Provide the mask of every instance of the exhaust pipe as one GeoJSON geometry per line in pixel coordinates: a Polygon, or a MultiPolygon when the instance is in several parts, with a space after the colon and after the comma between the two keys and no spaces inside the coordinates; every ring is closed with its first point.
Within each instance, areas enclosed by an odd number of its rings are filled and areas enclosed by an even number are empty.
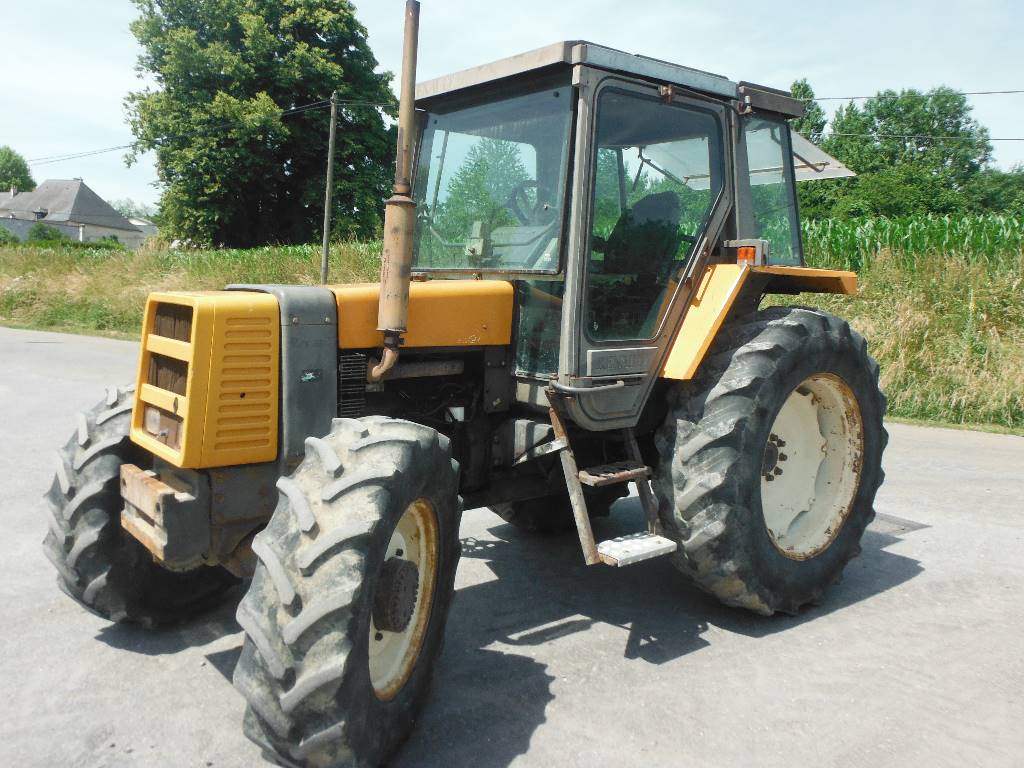
{"type": "Polygon", "coordinates": [[[407,0],[405,14],[405,28],[397,140],[396,167],[392,197],[385,202],[384,237],[380,282],[380,292],[377,330],[382,331],[384,336],[382,360],[369,373],[368,380],[373,383],[380,382],[397,361],[402,334],[406,333],[414,233],[416,216],[416,205],[411,196],[411,185],[415,124],[415,87],[420,3],[416,0],[407,0]]]}

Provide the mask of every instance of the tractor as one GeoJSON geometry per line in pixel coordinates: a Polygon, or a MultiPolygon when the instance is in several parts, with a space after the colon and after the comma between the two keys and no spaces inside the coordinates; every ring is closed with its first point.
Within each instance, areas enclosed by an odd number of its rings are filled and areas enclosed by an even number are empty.
{"type": "Polygon", "coordinates": [[[233,682],[247,702],[243,730],[272,760],[297,767],[382,764],[407,737],[426,698],[453,596],[462,510],[489,506],[512,525],[536,532],[576,531],[586,565],[621,568],[664,556],[687,578],[725,603],[768,616],[817,602],[859,550],[882,474],[884,396],[864,338],[838,316],[765,298],[807,292],[854,294],[855,273],[805,267],[795,186],[797,175],[822,170],[821,152],[789,130],[803,105],[786,92],[580,41],[564,42],[416,85],[417,2],[408,3],[394,194],[386,203],[380,284],[227,286],[224,291],[152,293],[145,308],[135,387],[112,387],[96,407],[79,415],[47,495],[49,530],[43,546],[67,595],[104,618],[153,626],[189,619],[248,584],[236,614],[245,637],[233,682]],[[605,515],[633,483],[646,524],[636,533],[598,541],[591,520],[605,515]]]}

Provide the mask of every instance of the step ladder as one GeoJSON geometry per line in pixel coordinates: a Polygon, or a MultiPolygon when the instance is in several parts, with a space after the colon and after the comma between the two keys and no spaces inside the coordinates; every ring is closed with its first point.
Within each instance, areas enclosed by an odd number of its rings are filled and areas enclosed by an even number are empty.
{"type": "Polygon", "coordinates": [[[618,567],[630,565],[674,552],[677,548],[676,542],[662,536],[658,513],[658,504],[649,484],[651,468],[644,464],[633,430],[624,428],[623,435],[627,456],[625,460],[580,470],[570,444],[563,416],[563,394],[549,388],[547,392],[549,403],[549,413],[568,490],[577,529],[586,565],[602,563],[618,567]],[[590,521],[583,486],[598,487],[635,481],[647,523],[647,530],[596,543],[590,521]]]}

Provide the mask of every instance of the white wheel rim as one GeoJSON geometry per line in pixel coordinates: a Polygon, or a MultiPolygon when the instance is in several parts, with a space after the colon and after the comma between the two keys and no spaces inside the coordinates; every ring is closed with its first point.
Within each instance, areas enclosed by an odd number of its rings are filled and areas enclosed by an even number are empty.
{"type": "Polygon", "coordinates": [[[389,541],[383,562],[396,557],[415,563],[418,570],[418,588],[411,618],[403,631],[378,630],[371,613],[369,632],[369,650],[368,659],[371,683],[378,698],[386,701],[397,695],[412,673],[422,646],[431,611],[438,557],[438,537],[436,516],[430,502],[420,498],[407,507],[395,528],[389,541]]]}
{"type": "Polygon", "coordinates": [[[815,374],[802,382],[789,396],[776,416],[765,448],[760,484],[762,513],[772,542],[783,555],[792,559],[805,560],[820,554],[834,541],[848,516],[858,490],[863,452],[863,427],[860,409],[851,389],[843,380],[833,374],[815,374]]]}

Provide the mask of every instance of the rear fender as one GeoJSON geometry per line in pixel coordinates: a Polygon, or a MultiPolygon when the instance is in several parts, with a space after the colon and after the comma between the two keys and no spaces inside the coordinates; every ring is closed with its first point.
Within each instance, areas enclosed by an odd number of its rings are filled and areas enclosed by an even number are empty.
{"type": "Polygon", "coordinates": [[[751,266],[735,264],[712,264],[707,267],[693,296],[688,310],[671,346],[660,376],[672,380],[688,380],[693,378],[721,327],[730,316],[748,311],[754,307],[765,293],[795,294],[803,292],[829,293],[851,295],[856,294],[857,278],[854,272],[795,266],[751,266]]]}

